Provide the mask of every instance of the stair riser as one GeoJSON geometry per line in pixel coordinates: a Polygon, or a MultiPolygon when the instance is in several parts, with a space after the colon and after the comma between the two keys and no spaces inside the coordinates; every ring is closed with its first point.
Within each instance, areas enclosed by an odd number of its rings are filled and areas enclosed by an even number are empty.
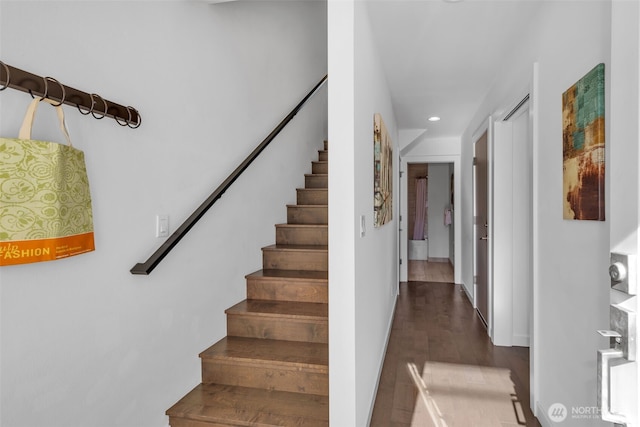
{"type": "Polygon", "coordinates": [[[326,283],[317,283],[300,281],[298,282],[291,282],[267,281],[256,279],[247,279],[247,299],[285,301],[323,303],[328,303],[328,288],[326,283]]]}
{"type": "Polygon", "coordinates": [[[324,150],[328,150],[328,141],[326,140],[323,141],[324,150]]]}
{"type": "Polygon", "coordinates": [[[266,318],[258,316],[252,316],[227,314],[227,335],[250,338],[258,338],[291,341],[296,341],[322,343],[328,343],[328,320],[321,321],[317,319],[309,320],[305,320],[285,318],[266,318]]]}
{"type": "Polygon", "coordinates": [[[328,161],[328,151],[324,150],[325,151],[319,151],[318,156],[318,161],[328,161]]]}
{"type": "Polygon", "coordinates": [[[305,188],[328,188],[328,177],[325,175],[306,175],[305,178],[305,188]]]}
{"type": "Polygon", "coordinates": [[[263,251],[263,269],[289,270],[322,271],[328,271],[328,255],[326,251],[287,251],[275,250],[263,251]]]}
{"type": "Polygon", "coordinates": [[[328,205],[328,191],[325,189],[297,189],[297,205],[328,205]]]}
{"type": "Polygon", "coordinates": [[[279,367],[234,364],[216,360],[216,361],[202,361],[202,382],[249,387],[261,388],[269,390],[288,391],[328,396],[328,373],[301,370],[297,368],[288,369],[279,367]]]}
{"type": "Polygon", "coordinates": [[[287,209],[287,224],[328,224],[328,210],[327,206],[289,206],[287,209]]]}
{"type": "Polygon", "coordinates": [[[313,162],[312,165],[312,173],[315,174],[328,174],[328,163],[326,162],[313,162]]]}
{"type": "Polygon", "coordinates": [[[320,227],[316,226],[312,227],[307,227],[301,226],[299,227],[276,227],[276,244],[301,245],[328,245],[328,231],[327,227],[320,227]]]}

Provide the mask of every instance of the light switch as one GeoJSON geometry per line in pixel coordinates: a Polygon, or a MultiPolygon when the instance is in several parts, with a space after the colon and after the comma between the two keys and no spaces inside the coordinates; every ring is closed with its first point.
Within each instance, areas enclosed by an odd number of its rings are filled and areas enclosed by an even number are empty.
{"type": "Polygon", "coordinates": [[[156,218],[156,237],[160,238],[161,237],[168,237],[169,235],[169,216],[167,215],[157,215],[156,218]]]}

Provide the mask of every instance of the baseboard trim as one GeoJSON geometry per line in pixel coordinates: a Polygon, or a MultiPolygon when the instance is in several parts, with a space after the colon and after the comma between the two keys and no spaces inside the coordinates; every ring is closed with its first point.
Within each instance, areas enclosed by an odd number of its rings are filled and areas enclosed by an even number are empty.
{"type": "Polygon", "coordinates": [[[370,402],[370,406],[367,425],[370,425],[372,417],[378,390],[380,383],[381,376],[384,365],[393,325],[397,303],[399,295],[399,290],[395,296],[392,312],[389,321],[387,331],[387,335],[378,372],[371,403],[370,402]]]}
{"type": "Polygon", "coordinates": [[[530,347],[530,339],[529,335],[515,335],[515,333],[512,337],[512,346],[525,347],[530,347]]]}
{"type": "Polygon", "coordinates": [[[469,301],[471,305],[471,306],[475,308],[473,299],[467,288],[464,284],[460,284],[460,285],[469,301]]]}
{"type": "Polygon", "coordinates": [[[450,259],[448,258],[429,257],[428,260],[428,262],[447,263],[451,263],[450,259]]]}

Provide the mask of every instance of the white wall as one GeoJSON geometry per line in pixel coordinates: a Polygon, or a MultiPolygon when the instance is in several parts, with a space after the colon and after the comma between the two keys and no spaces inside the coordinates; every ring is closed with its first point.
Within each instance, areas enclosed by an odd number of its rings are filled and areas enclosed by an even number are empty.
{"type": "MultiPolygon", "coordinates": [[[[375,113],[381,113],[395,146],[393,156],[397,158],[397,131],[389,93],[372,36],[367,9],[363,2],[345,1],[329,1],[329,71],[331,78],[329,93],[330,180],[329,185],[330,259],[330,382],[331,394],[330,398],[331,424],[338,426],[368,426],[391,324],[398,283],[397,260],[397,206],[398,182],[394,178],[394,220],[379,228],[373,228],[373,118],[375,113]],[[360,216],[365,218],[366,228],[364,236],[359,235],[360,216]]],[[[394,158],[394,170],[398,170],[397,162],[394,158]]]]}
{"type": "MultiPolygon", "coordinates": [[[[312,100],[281,135],[246,172],[150,276],[131,276],[129,269],[146,258],[163,241],[154,237],[155,214],[170,214],[172,228],[178,226],[326,73],[326,4],[322,2],[236,2],[212,6],[198,2],[30,2],[0,1],[0,45],[4,62],[37,74],[54,77],[66,84],[139,109],[144,121],[138,130],[120,127],[111,119],[98,120],[80,115],[74,108],[65,107],[72,139],[85,153],[92,193],[97,251],[63,261],[1,268],[1,426],[138,427],[168,425],[164,411],[201,380],[198,353],[226,334],[224,309],[246,297],[244,275],[261,268],[261,247],[274,242],[274,223],[286,221],[285,203],[295,203],[295,187],[301,187],[326,133],[326,90],[312,100]]],[[[0,97],[1,135],[15,136],[30,96],[8,89],[0,97]]],[[[42,106],[34,137],[59,140],[51,111],[42,106]]]]}
{"type": "Polygon", "coordinates": [[[355,311],[356,303],[355,242],[356,238],[355,179],[354,173],[355,155],[354,133],[355,83],[354,77],[355,59],[354,31],[355,17],[355,5],[353,1],[328,0],[327,6],[328,50],[328,68],[331,79],[328,90],[329,112],[329,188],[328,220],[331,225],[329,229],[329,315],[329,351],[330,423],[337,425],[341,424],[357,426],[356,388],[356,324],[355,311]]]}
{"type": "MultiPolygon", "coordinates": [[[[609,226],[608,222],[568,221],[562,220],[562,149],[561,94],[599,62],[609,62],[610,40],[610,1],[573,2],[556,1],[543,3],[529,35],[513,52],[504,52],[508,61],[464,135],[462,143],[463,187],[469,195],[463,195],[464,225],[463,246],[472,236],[471,176],[472,136],[489,115],[505,108],[522,97],[522,90],[531,90],[533,62],[539,62],[539,71],[534,96],[534,109],[538,115],[534,121],[534,288],[534,326],[533,369],[536,386],[532,394],[532,402],[543,425],[552,425],[545,413],[553,403],[561,403],[568,407],[595,407],[596,351],[603,343],[594,330],[608,324],[608,262],[609,226]]],[[[597,419],[576,419],[569,417],[562,425],[587,426],[603,424],[597,419]]],[[[471,265],[466,265],[464,280],[472,280],[471,265]]]]}
{"type": "Polygon", "coordinates": [[[444,209],[450,207],[450,187],[449,164],[429,164],[428,179],[428,222],[429,258],[449,259],[449,226],[444,225],[444,209]]]}

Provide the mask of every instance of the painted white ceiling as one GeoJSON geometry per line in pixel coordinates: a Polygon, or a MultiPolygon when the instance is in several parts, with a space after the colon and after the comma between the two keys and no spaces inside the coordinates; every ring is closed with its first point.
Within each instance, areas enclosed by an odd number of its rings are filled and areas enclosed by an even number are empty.
{"type": "Polygon", "coordinates": [[[432,138],[462,135],[493,82],[496,72],[509,57],[529,28],[529,23],[543,0],[467,0],[453,3],[442,0],[367,0],[367,4],[376,41],[386,74],[398,123],[399,129],[427,129],[427,137],[432,138]],[[435,115],[442,118],[439,122],[428,122],[428,117],[435,115]]]}

